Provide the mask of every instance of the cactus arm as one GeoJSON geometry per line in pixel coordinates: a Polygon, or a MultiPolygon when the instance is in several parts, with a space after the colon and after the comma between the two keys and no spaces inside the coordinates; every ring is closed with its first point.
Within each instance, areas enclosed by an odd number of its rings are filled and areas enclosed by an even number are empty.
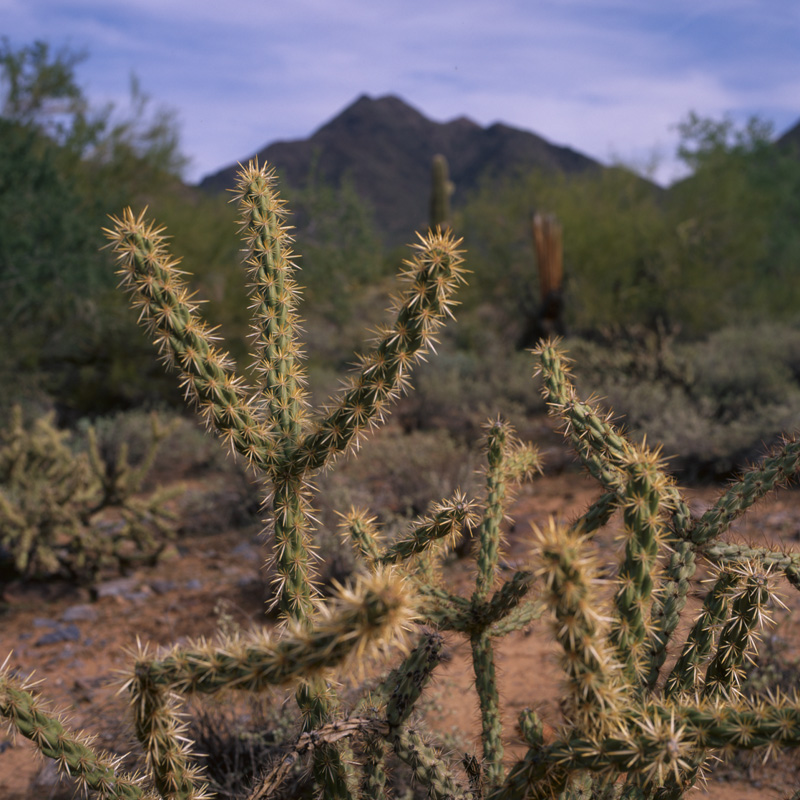
{"type": "Polygon", "coordinates": [[[766,547],[753,547],[744,543],[726,542],[714,542],[701,546],[700,552],[714,562],[721,565],[736,564],[745,561],[757,561],[768,567],[781,570],[792,584],[799,588],[796,582],[791,579],[800,567],[800,553],[794,552],[777,551],[766,547]]]}
{"type": "Polygon", "coordinates": [[[780,602],[770,586],[773,572],[757,562],[747,562],[735,570],[742,579],[742,586],[734,592],[730,619],[721,632],[715,656],[708,665],[702,692],[704,696],[713,697],[722,694],[735,697],[739,695],[738,687],[743,670],[742,665],[751,652],[755,651],[758,638],[758,630],[771,621],[765,610],[772,601],[780,602]]]}
{"type": "Polygon", "coordinates": [[[435,506],[429,516],[421,521],[396,541],[380,557],[377,563],[385,565],[393,564],[424,552],[439,540],[448,538],[455,539],[465,525],[469,525],[473,519],[473,504],[460,492],[456,492],[452,499],[435,506]]]}
{"type": "Polygon", "coordinates": [[[679,624],[681,612],[685,606],[691,585],[690,580],[696,569],[694,547],[687,541],[670,542],[673,549],[664,574],[664,580],[659,590],[654,596],[650,617],[651,635],[651,651],[648,663],[648,672],[645,678],[645,687],[649,692],[654,689],[667,654],[667,645],[679,624]]]}
{"type": "Polygon", "coordinates": [[[155,335],[157,344],[165,360],[181,372],[186,395],[198,404],[207,423],[215,428],[232,447],[269,474],[273,474],[276,465],[277,449],[275,437],[259,419],[253,399],[233,370],[230,358],[213,345],[214,334],[196,313],[197,308],[177,267],[178,263],[167,251],[163,230],[127,209],[120,218],[112,218],[115,228],[105,230],[121,265],[122,282],[134,295],[134,305],[141,309],[141,318],[155,335]]]}
{"type": "Polygon", "coordinates": [[[232,638],[219,645],[200,640],[192,645],[180,648],[160,659],[139,658],[129,687],[134,698],[140,693],[139,686],[168,689],[183,694],[194,693],[213,694],[226,689],[257,691],[316,674],[349,658],[360,660],[367,649],[386,647],[399,637],[413,618],[414,597],[406,583],[389,572],[361,579],[354,588],[342,588],[331,609],[316,618],[310,628],[295,623],[277,639],[265,634],[249,640],[232,638]]]}
{"type": "MultiPolygon", "coordinates": [[[[734,576],[741,585],[734,593],[730,619],[721,632],[715,655],[708,665],[702,690],[702,697],[723,699],[730,702],[740,698],[739,686],[743,672],[742,663],[756,647],[757,629],[769,620],[763,609],[774,596],[769,586],[771,575],[769,570],[756,563],[751,562],[737,569],[734,576]]],[[[707,756],[707,749],[701,745],[693,752],[686,765],[675,771],[659,794],[664,798],[680,797],[687,788],[693,785],[707,756]]],[[[741,723],[743,735],[749,736],[751,721],[743,716],[741,723]]],[[[700,738],[705,739],[705,730],[700,738]]]]}
{"type": "Polygon", "coordinates": [[[498,420],[490,424],[487,440],[486,507],[478,532],[479,546],[477,556],[476,588],[473,597],[475,603],[486,601],[494,582],[497,564],[499,558],[501,534],[500,527],[504,514],[504,504],[506,493],[506,451],[509,435],[508,426],[498,420]]]}
{"type": "Polygon", "coordinates": [[[424,584],[416,586],[422,602],[421,613],[427,621],[442,630],[457,631],[469,637],[490,629],[492,637],[501,636],[526,626],[542,615],[546,606],[537,599],[524,602],[534,584],[534,575],[528,571],[520,571],[502,585],[488,602],[478,603],[451,593],[441,587],[424,584]]]}
{"type": "Polygon", "coordinates": [[[541,617],[544,612],[544,605],[537,600],[530,600],[519,605],[509,613],[493,625],[491,629],[492,636],[501,637],[526,628],[533,622],[541,617]]]}
{"type": "Polygon", "coordinates": [[[452,293],[465,279],[458,242],[448,233],[435,233],[421,238],[413,258],[405,262],[407,269],[403,274],[410,286],[395,302],[396,318],[392,327],[384,331],[375,350],[362,358],[363,366],[343,392],[337,406],[318,422],[315,429],[304,436],[295,455],[295,467],[305,472],[323,467],[336,455],[356,443],[363,432],[381,419],[388,403],[406,386],[409,367],[424,355],[433,343],[435,333],[446,317],[451,316],[452,293]]]}
{"type": "MultiPolygon", "coordinates": [[[[137,725],[137,735],[144,746],[161,791],[178,800],[191,797],[187,788],[194,778],[188,764],[188,754],[181,744],[181,731],[176,711],[170,700],[171,694],[216,693],[228,689],[257,691],[303,677],[311,679],[311,683],[303,683],[297,693],[308,726],[321,727],[318,720],[330,712],[331,702],[313,680],[322,670],[341,663],[345,658],[362,659],[367,648],[388,646],[411,619],[410,592],[403,582],[389,574],[376,574],[350,589],[342,589],[334,609],[328,611],[311,627],[298,623],[275,642],[265,634],[259,639],[247,641],[235,638],[216,645],[201,641],[159,659],[150,659],[146,653],[138,658],[133,675],[127,684],[137,725]]],[[[348,781],[346,765],[339,770],[340,756],[333,744],[325,744],[315,755],[315,761],[334,765],[327,782],[334,788],[348,781]]]]}
{"type": "Polygon", "coordinates": [[[382,690],[388,697],[385,714],[390,730],[397,730],[406,722],[429,680],[434,670],[441,660],[443,641],[442,637],[438,632],[430,631],[422,635],[416,646],[398,667],[389,675],[382,690]]]}
{"type": "MultiPolygon", "coordinates": [[[[534,585],[535,581],[533,573],[529,571],[519,571],[509,580],[504,582],[488,602],[481,609],[481,613],[477,616],[484,627],[498,624],[518,609],[534,585]]],[[[543,613],[545,606],[539,600],[534,600],[525,614],[532,614],[532,619],[537,618],[543,613]]]]}
{"type": "Polygon", "coordinates": [[[503,786],[488,796],[490,800],[506,800],[528,796],[547,796],[541,787],[546,775],[557,776],[561,770],[590,770],[600,774],[627,773],[636,777],[649,796],[672,797],[668,786],[661,790],[657,787],[675,782],[675,776],[688,766],[692,751],[699,746],[706,749],[736,748],[774,752],[780,747],[793,746],[800,742],[800,698],[779,695],[770,703],[761,700],[731,705],[722,699],[704,700],[699,704],[650,703],[630,707],[620,728],[601,737],[586,738],[566,735],[546,744],[540,741],[529,741],[529,751],[512,769],[503,786]]]}
{"type": "Polygon", "coordinates": [[[388,800],[387,785],[387,775],[385,766],[386,754],[385,736],[375,733],[368,733],[364,736],[363,749],[364,754],[362,778],[360,787],[361,797],[373,800],[388,800]]]}
{"type": "Polygon", "coordinates": [[[554,613],[553,628],[556,638],[564,653],[562,664],[567,676],[566,684],[568,716],[578,730],[595,730],[601,733],[614,726],[625,703],[623,687],[617,677],[620,666],[604,637],[601,618],[597,612],[591,587],[596,570],[594,561],[583,552],[585,539],[573,530],[564,530],[552,525],[547,531],[538,531],[538,574],[543,584],[543,600],[554,613]]]}
{"type": "Polygon", "coordinates": [[[297,320],[295,311],[298,292],[293,276],[295,270],[289,245],[291,241],[285,221],[286,211],[276,189],[277,178],[273,170],[265,170],[252,161],[239,175],[236,190],[241,216],[241,228],[247,245],[246,260],[251,280],[250,289],[254,321],[255,369],[262,379],[270,418],[280,432],[286,446],[291,448],[300,437],[307,399],[304,387],[305,382],[296,335],[297,320]]]}
{"type": "Polygon", "coordinates": [[[522,484],[528,482],[536,475],[542,473],[542,458],[538,447],[518,441],[509,442],[504,455],[504,473],[506,482],[510,484],[522,484]]]}
{"type": "Polygon", "coordinates": [[[135,689],[131,697],[135,732],[145,752],[148,770],[153,777],[156,788],[164,800],[190,800],[207,795],[207,787],[202,782],[202,774],[192,763],[192,754],[185,734],[187,726],[182,722],[176,698],[168,689],[153,685],[145,669],[139,669],[137,664],[135,689]]]}
{"type": "Polygon", "coordinates": [[[66,729],[62,719],[48,712],[42,700],[29,690],[25,683],[15,680],[8,672],[8,659],[0,668],[0,716],[5,717],[13,728],[31,741],[42,755],[55,761],[60,774],[70,776],[76,780],[79,788],[93,790],[109,800],[159,800],[155,794],[144,787],[141,776],[130,775],[120,769],[120,759],[95,751],[91,746],[91,740],[80,734],[75,734],[66,729]]]}
{"type": "Polygon", "coordinates": [[[606,419],[602,418],[594,406],[579,400],[569,379],[570,370],[567,360],[555,343],[547,342],[541,344],[533,353],[538,356],[543,385],[542,390],[545,399],[552,411],[560,416],[564,423],[564,431],[587,470],[609,491],[616,493],[622,488],[620,472],[628,456],[629,446],[627,442],[606,419]]]}
{"type": "Polygon", "coordinates": [[[430,632],[423,635],[417,645],[398,668],[392,671],[381,690],[387,695],[386,720],[389,726],[388,738],[397,756],[412,768],[415,779],[427,786],[430,797],[439,799],[464,797],[464,793],[439,753],[427,743],[419,733],[404,725],[441,657],[442,638],[438,633],[430,632]]]}
{"type": "Polygon", "coordinates": [[[403,761],[410,766],[416,780],[428,787],[428,796],[436,800],[466,800],[466,796],[458,781],[440,752],[426,742],[424,737],[414,729],[403,728],[392,736],[392,743],[395,754],[403,761]]]}
{"type": "Polygon", "coordinates": [[[416,585],[417,591],[421,599],[420,612],[426,623],[434,626],[441,630],[450,630],[462,632],[469,632],[471,624],[472,604],[467,599],[451,593],[441,587],[425,583],[416,585]]]}
{"type": "Polygon", "coordinates": [[[659,546],[663,537],[660,506],[662,497],[665,493],[657,460],[654,454],[644,452],[632,454],[626,469],[629,479],[625,486],[623,505],[623,517],[626,541],[625,556],[619,571],[617,592],[615,598],[617,619],[611,635],[611,640],[617,648],[617,656],[624,665],[627,680],[632,684],[638,684],[643,671],[647,669],[644,650],[647,644],[648,628],[646,614],[652,593],[659,546]]]}
{"type": "Polygon", "coordinates": [[[486,631],[474,634],[471,638],[472,658],[475,677],[475,684],[480,706],[485,777],[489,786],[499,785],[504,779],[503,759],[504,749],[501,736],[502,732],[494,653],[490,634],[486,631]]]}
{"type": "MultiPolygon", "coordinates": [[[[543,395],[553,411],[564,419],[565,433],[587,470],[610,492],[619,493],[623,483],[620,474],[627,461],[631,445],[609,421],[609,415],[603,416],[591,402],[583,402],[578,399],[573,385],[569,379],[569,367],[563,354],[553,342],[543,342],[534,352],[539,358],[539,371],[543,379],[543,395]]],[[[691,512],[675,487],[671,487],[666,491],[673,510],[672,527],[676,535],[684,539],[688,537],[692,521],[691,512]]]]}
{"type": "Polygon", "coordinates": [[[664,698],[669,699],[678,698],[693,693],[699,684],[698,680],[701,666],[711,651],[715,630],[727,617],[729,609],[730,593],[740,580],[740,576],[729,570],[724,570],[718,576],[711,590],[706,595],[701,613],[697,617],[684,645],[681,653],[667,679],[664,690],[664,698]]]}
{"type": "Polygon", "coordinates": [[[377,518],[368,516],[367,511],[353,507],[347,514],[342,516],[342,522],[339,528],[344,539],[352,544],[360,556],[371,566],[379,560],[380,554],[378,543],[378,533],[375,523],[377,518]]]}
{"type": "Polygon", "coordinates": [[[758,468],[750,470],[729,487],[711,508],[707,510],[693,526],[690,535],[693,542],[703,544],[725,532],[735,520],[743,514],[756,502],[777,488],[787,484],[792,477],[800,471],[800,440],[792,438],[784,441],[780,448],[764,461],[758,468]]]}
{"type": "Polygon", "coordinates": [[[272,558],[276,571],[274,586],[277,606],[287,620],[308,620],[313,612],[313,591],[308,540],[309,503],[305,492],[294,478],[281,479],[275,481],[272,500],[273,512],[273,531],[274,549],[272,558]]]}
{"type": "Polygon", "coordinates": [[[581,530],[584,534],[589,535],[605,526],[610,520],[619,505],[619,499],[616,492],[604,492],[600,497],[595,500],[585,512],[572,523],[572,527],[581,530]]]}

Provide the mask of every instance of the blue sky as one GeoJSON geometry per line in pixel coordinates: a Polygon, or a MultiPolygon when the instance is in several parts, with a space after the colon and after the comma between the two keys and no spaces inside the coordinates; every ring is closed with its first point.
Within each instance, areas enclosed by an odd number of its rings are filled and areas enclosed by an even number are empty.
{"type": "Polygon", "coordinates": [[[361,94],[397,94],[438,122],[465,115],[484,125],[498,121],[535,132],[557,144],[567,145],[603,161],[622,160],[643,168],[658,156],[657,178],[664,184],[677,174],[675,125],[691,110],[716,118],[728,113],[740,121],[755,113],[772,122],[779,134],[800,119],[800,2],[794,0],[353,0],[0,0],[0,31],[16,47],[39,39],[88,51],[89,58],[78,68],[79,79],[91,101],[126,106],[132,72],[155,103],[174,109],[181,125],[183,147],[192,160],[187,176],[191,181],[248,156],[272,141],[306,137],[361,94]]]}

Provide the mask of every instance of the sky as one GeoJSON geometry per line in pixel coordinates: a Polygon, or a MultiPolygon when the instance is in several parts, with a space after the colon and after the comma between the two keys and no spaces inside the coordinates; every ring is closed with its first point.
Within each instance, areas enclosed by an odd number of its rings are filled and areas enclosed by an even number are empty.
{"type": "Polygon", "coordinates": [[[674,154],[678,139],[677,124],[691,112],[719,119],[726,115],[741,123],[753,114],[771,122],[778,135],[800,120],[800,2],[796,0],[280,0],[0,0],[0,32],[15,48],[39,40],[87,52],[87,59],[77,67],[78,80],[92,103],[127,107],[132,74],[155,104],[173,110],[180,125],[182,148],[191,160],[185,176],[190,182],[250,156],[273,141],[305,138],[361,95],[397,94],[432,120],[443,122],[464,115],[485,126],[498,121],[536,133],[555,144],[568,146],[606,163],[622,161],[666,184],[683,174],[674,154]]]}

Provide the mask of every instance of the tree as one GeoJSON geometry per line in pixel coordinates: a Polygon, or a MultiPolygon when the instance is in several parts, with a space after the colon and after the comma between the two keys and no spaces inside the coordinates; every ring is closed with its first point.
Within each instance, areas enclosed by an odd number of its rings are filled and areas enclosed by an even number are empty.
{"type": "Polygon", "coordinates": [[[674,259],[678,262],[691,290],[714,298],[712,305],[695,309],[694,325],[706,327],[796,315],[800,296],[796,278],[800,254],[800,160],[774,145],[771,125],[754,116],[738,127],[730,118],[715,120],[691,114],[678,127],[681,137],[677,155],[692,169],[692,175],[671,188],[668,196],[671,221],[676,233],[674,259]]]}
{"type": "Polygon", "coordinates": [[[569,329],[583,331],[620,322],[653,324],[661,312],[660,299],[668,288],[671,275],[664,263],[665,221],[661,206],[661,190],[626,168],[616,167],[573,175],[548,172],[532,172],[501,184],[486,182],[464,209],[459,229],[464,231],[471,267],[475,273],[473,294],[464,303],[477,303],[489,298],[503,312],[502,317],[518,320],[517,329],[507,332],[517,338],[524,317],[536,312],[541,304],[529,225],[531,210],[556,215],[563,229],[565,312],[569,329]]]}
{"type": "Polygon", "coordinates": [[[621,165],[572,175],[536,172],[499,182],[485,182],[463,211],[461,223],[475,276],[469,304],[490,302],[501,311],[497,318],[517,320],[517,327],[504,333],[516,337],[521,321],[539,305],[527,221],[532,210],[555,214],[563,224],[565,291],[565,309],[569,329],[579,332],[612,326],[642,326],[657,331],[681,329],[685,335],[698,336],[726,325],[796,317],[800,302],[800,282],[796,279],[800,257],[800,158],[773,145],[770,126],[756,117],[739,126],[729,119],[715,120],[692,114],[679,127],[681,137],[678,154],[692,171],[692,175],[665,191],[621,165]]]}
{"type": "Polygon", "coordinates": [[[122,314],[111,260],[101,249],[104,243],[101,231],[109,208],[119,208],[177,185],[185,160],[180,152],[177,128],[169,111],[148,112],[149,100],[133,81],[131,112],[121,115],[111,106],[93,110],[75,79],[75,68],[86,56],[66,49],[54,51],[43,41],[14,49],[5,38],[0,44],[0,311],[0,332],[6,345],[0,359],[0,384],[15,392],[28,378],[72,404],[92,404],[98,384],[110,385],[111,374],[123,370],[133,382],[141,380],[134,351],[147,352],[143,338],[122,314]]]}

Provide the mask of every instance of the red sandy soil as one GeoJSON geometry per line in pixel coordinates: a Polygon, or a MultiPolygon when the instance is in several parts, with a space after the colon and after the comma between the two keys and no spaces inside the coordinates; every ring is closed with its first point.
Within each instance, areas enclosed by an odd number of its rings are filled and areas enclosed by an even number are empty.
{"type": "MultiPolygon", "coordinates": [[[[11,664],[24,675],[33,670],[43,683],[39,690],[58,708],[67,709],[75,727],[97,733],[99,747],[120,747],[127,734],[125,698],[115,693],[120,684],[119,672],[131,664],[130,652],[138,638],[156,645],[168,645],[187,637],[214,635],[221,609],[244,629],[256,624],[272,624],[264,617],[265,591],[261,567],[267,550],[256,537],[257,528],[180,539],[179,553],[171,559],[134,573],[122,592],[98,598],[89,591],[60,584],[33,585],[17,583],[1,587],[5,610],[0,604],[0,661],[12,650],[11,664]],[[41,644],[41,638],[55,630],[66,631],[73,640],[41,644]]],[[[546,621],[540,619],[531,628],[508,637],[498,645],[499,678],[510,758],[522,751],[513,742],[516,716],[526,705],[535,708],[548,723],[557,723],[560,674],[546,621]]],[[[504,563],[509,573],[526,561],[532,523],[544,526],[551,514],[567,518],[585,508],[598,494],[597,484],[572,471],[540,478],[516,497],[504,563]]],[[[479,725],[468,643],[448,637],[445,662],[440,666],[425,703],[428,723],[450,742],[464,747],[476,742],[479,725]]],[[[747,768],[737,755],[735,767],[718,768],[709,777],[706,796],[721,800],[750,800],[788,797],[800,782],[800,759],[790,754],[777,763],[747,768]]],[[[51,770],[35,757],[29,742],[0,735],[0,797],[10,800],[46,799],[55,793],[51,770]]],[[[800,491],[787,490],[750,513],[731,536],[795,548],[800,537],[800,491]]],[[[782,595],[790,610],[777,615],[780,635],[800,646],[796,619],[800,596],[787,586],[782,595]]],[[[466,593],[471,590],[468,558],[449,567],[448,583],[466,593]]],[[[597,538],[602,561],[615,562],[614,527],[597,538]]],[[[719,492],[710,488],[688,491],[694,510],[703,511],[719,492]]],[[[699,787],[690,796],[704,796],[699,787]]]]}

